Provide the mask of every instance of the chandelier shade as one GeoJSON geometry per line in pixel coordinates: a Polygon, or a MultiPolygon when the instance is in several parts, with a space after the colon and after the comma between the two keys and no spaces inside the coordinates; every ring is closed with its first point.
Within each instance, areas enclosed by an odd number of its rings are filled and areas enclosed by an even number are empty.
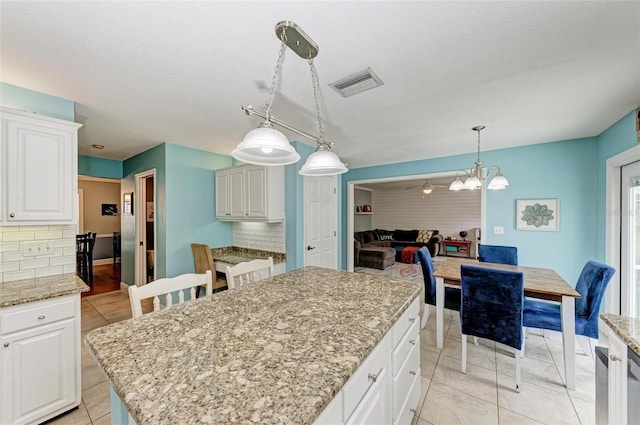
{"type": "Polygon", "coordinates": [[[262,126],[250,131],[232,153],[233,157],[238,160],[247,163],[259,165],[286,165],[295,163],[300,159],[300,155],[297,153],[284,134],[272,127],[266,126],[262,126]]]}
{"type": "Polygon", "coordinates": [[[299,174],[307,176],[324,176],[341,174],[348,171],[347,167],[343,164],[335,153],[327,149],[318,149],[309,156],[299,172],[299,174]]]}

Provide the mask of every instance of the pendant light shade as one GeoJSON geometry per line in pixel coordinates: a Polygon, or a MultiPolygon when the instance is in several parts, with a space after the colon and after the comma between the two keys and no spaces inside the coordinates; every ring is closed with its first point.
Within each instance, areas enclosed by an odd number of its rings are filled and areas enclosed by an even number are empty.
{"type": "Polygon", "coordinates": [[[480,180],[475,176],[470,176],[472,177],[467,178],[465,182],[464,183],[464,189],[472,190],[479,189],[483,186],[480,180]]]}
{"type": "Polygon", "coordinates": [[[297,162],[300,158],[300,156],[282,133],[271,126],[267,123],[263,123],[260,127],[250,131],[232,153],[232,157],[242,162],[259,165],[287,165],[297,162]]]}
{"type": "Polygon", "coordinates": [[[505,177],[499,172],[498,173],[490,182],[487,188],[491,190],[498,190],[505,189],[508,185],[509,187],[509,183],[505,177]]]}
{"type": "Polygon", "coordinates": [[[456,178],[451,184],[449,188],[449,190],[453,191],[457,191],[465,189],[464,184],[460,179],[461,178],[457,177],[456,178]]]}
{"type": "Polygon", "coordinates": [[[335,175],[344,173],[348,171],[346,167],[340,160],[336,154],[319,145],[318,149],[308,157],[305,163],[300,170],[299,174],[308,176],[329,175],[335,175]]]}

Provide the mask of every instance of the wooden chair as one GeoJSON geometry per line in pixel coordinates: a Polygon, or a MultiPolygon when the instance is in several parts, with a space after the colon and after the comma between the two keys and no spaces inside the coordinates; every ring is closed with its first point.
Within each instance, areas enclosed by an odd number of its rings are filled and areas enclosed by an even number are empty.
{"type": "Polygon", "coordinates": [[[265,260],[256,259],[251,261],[243,262],[231,267],[226,265],[226,276],[227,284],[230,289],[239,288],[248,284],[251,284],[259,280],[271,277],[274,275],[274,266],[272,256],[265,260]]]}
{"type": "Polygon", "coordinates": [[[194,259],[195,272],[200,274],[204,273],[208,270],[211,270],[213,279],[212,284],[213,290],[227,287],[227,283],[225,279],[218,279],[216,275],[216,270],[210,247],[205,244],[192,243],[191,246],[194,259]]]}
{"type": "Polygon", "coordinates": [[[143,314],[141,301],[144,299],[153,298],[153,312],[160,310],[160,296],[165,294],[165,302],[164,306],[168,308],[174,305],[174,298],[173,293],[178,292],[178,304],[185,303],[185,293],[189,295],[189,299],[196,299],[196,291],[202,284],[206,285],[206,292],[205,296],[210,297],[212,293],[212,275],[210,270],[203,274],[192,274],[194,273],[180,275],[173,278],[162,278],[140,287],[133,285],[128,288],[133,318],[139,317],[143,314]]]}

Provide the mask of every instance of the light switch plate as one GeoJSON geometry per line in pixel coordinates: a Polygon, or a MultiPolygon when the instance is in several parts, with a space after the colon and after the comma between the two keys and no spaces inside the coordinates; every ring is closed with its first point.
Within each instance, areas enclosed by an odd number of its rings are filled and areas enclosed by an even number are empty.
{"type": "Polygon", "coordinates": [[[494,234],[504,234],[504,227],[500,226],[494,226],[494,234]]]}
{"type": "Polygon", "coordinates": [[[53,254],[53,241],[31,241],[23,243],[23,256],[32,256],[49,255],[53,254]]]}

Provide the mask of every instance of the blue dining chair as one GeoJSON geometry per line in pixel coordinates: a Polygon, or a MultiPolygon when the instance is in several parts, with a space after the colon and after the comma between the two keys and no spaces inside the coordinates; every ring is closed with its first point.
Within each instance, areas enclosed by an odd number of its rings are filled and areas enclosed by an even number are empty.
{"type": "Polygon", "coordinates": [[[462,358],[461,371],[466,374],[467,348],[467,335],[489,339],[514,348],[516,368],[516,389],[519,393],[520,381],[520,352],[523,341],[523,328],[524,282],[523,273],[519,271],[503,270],[463,264],[461,268],[461,302],[460,315],[462,338],[462,358]]]}
{"type": "MultiPolygon", "coordinates": [[[[431,256],[427,248],[428,247],[421,247],[416,253],[420,262],[423,274],[425,289],[425,309],[421,324],[421,328],[424,329],[430,314],[430,306],[436,306],[436,280],[433,275],[434,267],[431,256]]],[[[445,287],[445,303],[444,307],[447,309],[458,311],[460,310],[460,289],[457,288],[445,287]]]]}
{"type": "Polygon", "coordinates": [[[509,246],[492,245],[478,244],[478,254],[480,262],[484,262],[500,264],[518,265],[517,247],[509,246]]]}
{"type": "MultiPolygon", "coordinates": [[[[582,269],[575,288],[582,297],[575,300],[575,335],[588,338],[588,345],[591,346],[591,339],[599,339],[598,320],[601,303],[608,284],[615,272],[613,268],[608,265],[595,260],[589,260],[582,269]]],[[[523,325],[527,328],[534,328],[551,330],[561,332],[561,303],[543,301],[525,298],[523,325]]],[[[579,338],[579,342],[585,352],[592,349],[587,348],[584,339],[579,338]]]]}

